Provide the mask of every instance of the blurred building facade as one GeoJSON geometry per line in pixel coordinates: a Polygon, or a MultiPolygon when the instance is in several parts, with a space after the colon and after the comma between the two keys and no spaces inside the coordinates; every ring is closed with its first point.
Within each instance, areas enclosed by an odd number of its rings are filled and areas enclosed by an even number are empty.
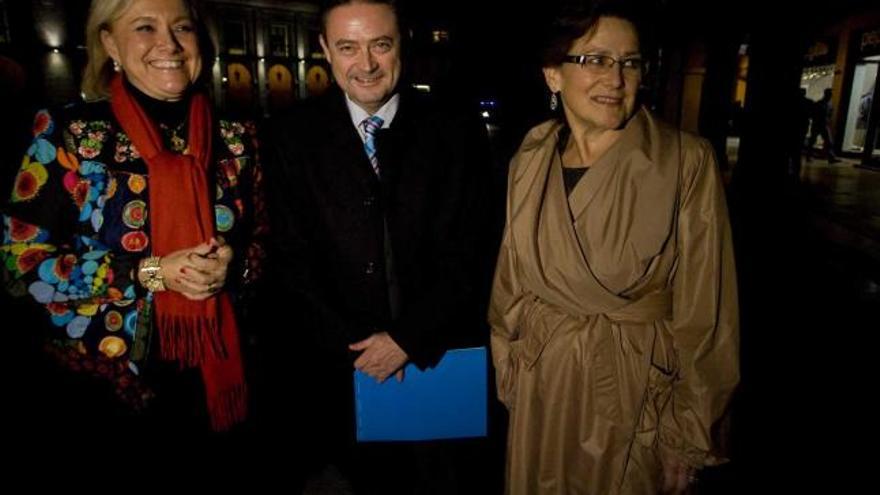
{"type": "MultiPolygon", "coordinates": [[[[660,27],[647,92],[649,104],[667,120],[710,139],[723,162],[735,162],[750,88],[752,60],[762,15],[760,2],[729,2],[709,7],[684,0],[651,0],[659,12],[654,24],[660,27]]],[[[415,0],[407,5],[417,14],[409,18],[406,80],[424,90],[458,95],[472,90],[483,103],[484,119],[510,121],[516,144],[522,129],[543,117],[542,84],[534,53],[518,51],[536,44],[535,33],[518,28],[540,25],[544,11],[538,4],[514,15],[515,33],[491,24],[502,16],[497,11],[502,2],[463,6],[415,0]]],[[[321,93],[332,83],[332,76],[319,46],[318,1],[250,0],[203,0],[206,22],[217,51],[212,63],[212,95],[219,108],[263,118],[284,109],[297,100],[321,93]]],[[[797,84],[806,89],[808,97],[817,101],[825,88],[832,88],[834,112],[832,130],[839,153],[875,167],[880,159],[878,64],[880,60],[880,9],[867,1],[851,8],[842,3],[824,7],[823,16],[801,11],[791,17],[791,28],[768,27],[780,37],[766,42],[795,44],[803,59],[795,64],[799,79],[791,82],[791,102],[797,97],[797,84]]],[[[90,0],[0,0],[0,89],[15,104],[59,104],[78,98],[82,69],[85,63],[84,28],[90,0]]],[[[780,111],[794,107],[790,101],[780,111]]]]}
{"type": "MultiPolygon", "coordinates": [[[[212,64],[212,93],[216,104],[224,109],[265,115],[289,106],[293,101],[322,92],[330,85],[329,72],[318,42],[317,6],[312,3],[277,0],[243,1],[228,0],[216,1],[202,1],[208,29],[217,50],[214,58],[204,62],[212,64]]],[[[0,5],[0,79],[7,94],[46,104],[59,104],[79,98],[82,71],[86,61],[84,28],[90,0],[45,0],[19,1],[1,0],[0,5]]]]}

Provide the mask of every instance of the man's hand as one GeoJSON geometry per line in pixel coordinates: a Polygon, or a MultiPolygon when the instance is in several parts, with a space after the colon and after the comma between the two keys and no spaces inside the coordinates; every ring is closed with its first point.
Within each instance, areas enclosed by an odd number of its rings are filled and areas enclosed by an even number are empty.
{"type": "Polygon", "coordinates": [[[390,375],[396,373],[397,381],[403,381],[403,367],[408,359],[408,355],[394,341],[387,332],[380,332],[372,335],[366,339],[349,345],[349,349],[353,351],[363,351],[354,364],[355,368],[374,378],[381,383],[385,381],[390,375]]]}

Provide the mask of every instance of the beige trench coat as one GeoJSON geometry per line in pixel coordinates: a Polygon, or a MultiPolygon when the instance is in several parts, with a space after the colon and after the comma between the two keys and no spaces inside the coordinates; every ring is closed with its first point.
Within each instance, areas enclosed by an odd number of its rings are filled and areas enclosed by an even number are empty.
{"type": "Polygon", "coordinates": [[[619,141],[597,161],[566,198],[557,144],[560,123],[548,122],[531,129],[512,161],[509,179],[506,232],[497,265],[489,317],[492,328],[491,344],[499,397],[510,410],[507,468],[508,494],[657,494],[663,473],[657,453],[663,448],[698,467],[724,462],[712,438],[738,380],[738,307],[730,228],[719,172],[711,147],[703,140],[665,125],[642,109],[629,121],[619,141]]]}

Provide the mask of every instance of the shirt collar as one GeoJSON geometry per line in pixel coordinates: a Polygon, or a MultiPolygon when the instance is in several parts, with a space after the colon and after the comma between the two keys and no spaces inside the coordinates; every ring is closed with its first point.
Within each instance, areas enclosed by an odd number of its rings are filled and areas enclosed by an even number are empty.
{"type": "MultiPolygon", "coordinates": [[[[346,104],[354,126],[363,141],[365,137],[364,131],[361,125],[361,122],[372,115],[370,114],[353,101],[345,94],[346,104]]],[[[389,128],[397,112],[399,104],[399,94],[395,93],[388,101],[373,114],[383,119],[383,123],[382,128],[389,128]]]]}

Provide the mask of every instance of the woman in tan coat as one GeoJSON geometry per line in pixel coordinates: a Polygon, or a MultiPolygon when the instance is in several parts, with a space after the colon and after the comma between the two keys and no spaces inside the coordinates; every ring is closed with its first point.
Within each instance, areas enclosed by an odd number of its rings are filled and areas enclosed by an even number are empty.
{"type": "Polygon", "coordinates": [[[630,15],[606,4],[558,19],[544,56],[544,75],[552,94],[550,107],[561,107],[561,116],[531,129],[511,163],[507,204],[507,227],[497,266],[490,311],[493,357],[498,379],[498,395],[510,410],[506,492],[513,494],[634,494],[685,493],[699,468],[725,461],[712,438],[738,380],[738,314],[733,251],[722,185],[712,149],[706,141],[663,124],[635,102],[644,67],[636,26],[630,15]]]}

